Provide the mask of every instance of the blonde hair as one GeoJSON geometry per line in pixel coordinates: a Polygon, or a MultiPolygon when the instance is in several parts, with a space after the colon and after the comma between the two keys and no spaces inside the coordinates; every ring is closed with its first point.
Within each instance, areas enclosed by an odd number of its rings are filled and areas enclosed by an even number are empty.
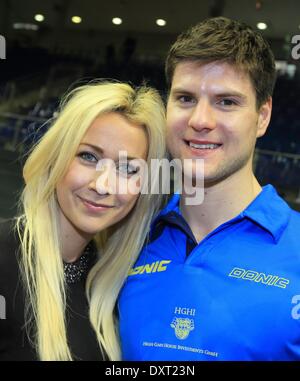
{"type": "MultiPolygon", "coordinates": [[[[68,345],[65,318],[66,300],[65,283],[59,231],[58,205],[55,194],[56,185],[64,176],[75,155],[81,140],[96,117],[104,113],[119,112],[130,121],[145,128],[148,135],[148,150],[147,163],[153,158],[162,158],[165,154],[164,126],[165,122],[165,108],[157,90],[144,86],[135,89],[128,84],[105,81],[82,86],[72,91],[63,102],[58,118],[32,151],[25,164],[23,173],[26,184],[20,200],[23,213],[15,220],[21,243],[21,268],[29,301],[25,319],[35,331],[28,333],[32,339],[41,360],[72,360],[72,354],[68,345]]],[[[100,251],[100,259],[90,272],[87,282],[87,293],[90,304],[90,319],[97,336],[101,350],[112,360],[120,360],[120,349],[114,315],[114,310],[118,294],[123,284],[145,241],[152,217],[157,212],[162,200],[162,195],[141,194],[129,215],[113,227],[97,234],[94,238],[100,251]]],[[[151,173],[152,180],[157,181],[159,173],[151,173]]]]}

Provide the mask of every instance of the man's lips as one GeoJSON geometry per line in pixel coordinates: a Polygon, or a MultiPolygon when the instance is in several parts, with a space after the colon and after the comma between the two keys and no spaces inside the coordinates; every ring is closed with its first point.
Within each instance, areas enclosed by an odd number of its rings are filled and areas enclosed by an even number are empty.
{"type": "Polygon", "coordinates": [[[215,141],[200,140],[196,139],[184,139],[185,142],[189,145],[190,145],[190,143],[197,145],[211,145],[211,144],[220,146],[221,144],[222,146],[222,143],[215,141]]]}
{"type": "Polygon", "coordinates": [[[184,142],[187,146],[190,152],[194,155],[202,157],[205,157],[212,154],[217,151],[219,150],[222,145],[221,143],[215,141],[211,141],[194,139],[186,140],[184,138],[184,142]]]}

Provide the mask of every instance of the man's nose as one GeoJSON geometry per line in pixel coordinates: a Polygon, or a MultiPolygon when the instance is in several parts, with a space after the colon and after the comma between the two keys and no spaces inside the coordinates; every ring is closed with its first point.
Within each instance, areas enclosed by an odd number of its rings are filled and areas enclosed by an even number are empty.
{"type": "Polygon", "coordinates": [[[196,105],[193,109],[188,124],[191,127],[195,130],[200,131],[204,129],[214,129],[216,126],[216,122],[215,113],[212,106],[210,105],[209,100],[204,99],[200,99],[196,105]]]}

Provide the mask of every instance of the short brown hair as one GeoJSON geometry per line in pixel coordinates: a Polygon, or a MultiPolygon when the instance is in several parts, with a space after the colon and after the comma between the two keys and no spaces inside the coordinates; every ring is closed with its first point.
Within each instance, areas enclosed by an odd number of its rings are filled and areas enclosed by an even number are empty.
{"type": "Polygon", "coordinates": [[[273,93],[276,77],[275,63],[273,54],[267,41],[258,33],[246,24],[223,17],[218,17],[205,20],[190,28],[185,32],[180,35],[170,49],[166,61],[165,69],[168,86],[171,86],[174,73],[176,67],[180,62],[187,61],[203,61],[203,63],[208,63],[216,61],[221,61],[235,65],[248,74],[256,92],[256,102],[257,108],[264,104],[273,93]]]}

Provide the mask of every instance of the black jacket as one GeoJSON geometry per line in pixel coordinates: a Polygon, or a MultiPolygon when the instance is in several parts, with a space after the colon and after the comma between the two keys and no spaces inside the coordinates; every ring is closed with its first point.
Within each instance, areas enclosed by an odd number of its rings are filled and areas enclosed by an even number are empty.
{"type": "MultiPolygon", "coordinates": [[[[24,315],[25,307],[25,293],[19,270],[18,256],[20,255],[19,240],[13,232],[11,220],[7,220],[0,223],[0,297],[0,326],[0,361],[8,360],[11,361],[31,361],[38,360],[37,354],[29,340],[25,328],[25,319],[24,315]],[[3,296],[5,300],[5,306],[3,306],[3,296]]],[[[88,316],[88,305],[85,294],[85,279],[73,284],[68,284],[67,295],[67,309],[66,313],[67,321],[67,333],[69,345],[74,360],[83,360],[102,361],[102,356],[96,338],[96,336],[90,324],[88,316]]]]}

